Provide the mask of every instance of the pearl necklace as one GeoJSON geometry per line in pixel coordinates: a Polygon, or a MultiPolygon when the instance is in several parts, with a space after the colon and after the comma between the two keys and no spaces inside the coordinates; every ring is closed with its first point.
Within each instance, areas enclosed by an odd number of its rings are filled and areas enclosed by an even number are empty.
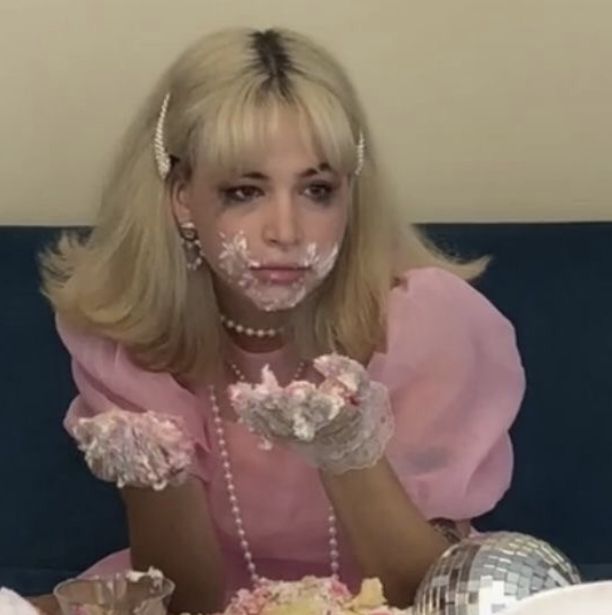
{"type": "Polygon", "coordinates": [[[238,323],[221,313],[219,316],[222,323],[226,328],[249,337],[257,337],[259,338],[270,337],[270,338],[279,336],[282,332],[282,328],[267,328],[269,329],[261,328],[256,328],[248,327],[239,323],[238,323]]]}
{"type": "MultiPolygon", "coordinates": [[[[225,430],[218,403],[214,385],[210,385],[209,393],[218,446],[222,462],[225,484],[234,523],[245,563],[253,585],[258,586],[260,579],[253,557],[249,541],[245,532],[242,513],[236,490],[231,462],[228,449],[225,430]]],[[[337,579],[339,575],[339,557],[337,533],[337,521],[332,507],[330,506],[328,516],[328,537],[331,577],[337,579]]],[[[246,382],[246,378],[243,372],[233,363],[229,361],[229,365],[239,381],[246,382]]],[[[305,362],[301,361],[294,375],[294,381],[300,376],[306,366],[305,362]]]]}

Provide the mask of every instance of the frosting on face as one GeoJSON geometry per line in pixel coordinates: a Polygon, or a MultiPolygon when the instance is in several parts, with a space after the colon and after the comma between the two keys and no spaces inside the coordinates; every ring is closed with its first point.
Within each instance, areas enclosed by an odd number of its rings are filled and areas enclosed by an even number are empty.
{"type": "Polygon", "coordinates": [[[222,241],[222,248],[218,258],[220,268],[227,274],[229,278],[239,280],[240,286],[245,286],[251,281],[249,274],[253,268],[257,267],[261,264],[251,256],[249,252],[247,239],[245,233],[242,231],[228,238],[225,234],[220,234],[222,241]]]}
{"type": "Polygon", "coordinates": [[[258,271],[264,265],[251,254],[245,232],[240,232],[232,236],[221,235],[221,249],[218,256],[218,268],[230,284],[239,290],[254,303],[257,308],[267,312],[293,309],[329,275],[337,259],[339,250],[337,244],[329,250],[323,250],[315,243],[309,243],[294,263],[295,267],[294,279],[285,280],[281,283],[258,275],[258,271]]]}

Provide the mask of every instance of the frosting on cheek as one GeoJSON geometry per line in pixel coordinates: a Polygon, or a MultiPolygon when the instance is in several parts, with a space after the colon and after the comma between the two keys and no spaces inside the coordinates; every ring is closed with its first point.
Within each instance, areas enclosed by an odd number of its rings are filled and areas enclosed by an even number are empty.
{"type": "Polygon", "coordinates": [[[220,233],[221,241],[221,248],[218,259],[220,269],[232,280],[237,282],[241,287],[245,287],[254,282],[255,278],[251,270],[252,267],[257,267],[260,263],[252,257],[249,252],[247,239],[244,231],[240,232],[231,237],[227,237],[224,233],[220,233]]]}
{"type": "Polygon", "coordinates": [[[312,267],[314,274],[319,281],[324,279],[330,273],[334,266],[338,256],[339,250],[338,244],[335,244],[328,253],[321,253],[316,243],[309,243],[306,249],[306,255],[303,262],[305,266],[312,267]]]}

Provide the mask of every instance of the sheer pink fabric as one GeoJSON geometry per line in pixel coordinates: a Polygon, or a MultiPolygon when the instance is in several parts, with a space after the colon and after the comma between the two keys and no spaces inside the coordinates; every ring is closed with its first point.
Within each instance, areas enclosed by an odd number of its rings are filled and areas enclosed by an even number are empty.
{"type": "MultiPolygon", "coordinates": [[[[513,457],[508,431],[515,418],[524,392],[524,376],[512,325],[481,295],[467,283],[438,268],[411,270],[391,293],[388,318],[388,339],[386,351],[375,353],[367,367],[371,377],[389,387],[396,428],[386,453],[408,494],[427,518],[471,519],[493,508],[510,485],[513,457]]],[[[168,374],[147,372],[135,366],[121,347],[107,340],[78,333],[58,321],[58,330],[73,359],[73,371],[79,394],[69,408],[65,425],[70,432],[78,417],[91,416],[115,405],[129,411],[149,410],[180,416],[197,444],[197,457],[190,472],[204,482],[225,558],[230,591],[249,584],[225,492],[206,383],[193,392],[181,386],[168,374]]],[[[258,448],[259,441],[240,424],[226,421],[227,438],[246,530],[260,574],[272,578],[293,579],[308,574],[328,575],[327,501],[317,475],[296,453],[279,447],[267,452],[258,448]]],[[[281,380],[289,380],[295,365],[291,348],[287,347],[268,354],[251,354],[234,347],[235,356],[246,368],[248,378],[256,379],[262,366],[268,362],[281,380]]],[[[111,555],[88,571],[97,573],[129,567],[128,551],[111,555]]],[[[341,546],[342,578],[353,586],[358,576],[345,544],[341,546]]]]}

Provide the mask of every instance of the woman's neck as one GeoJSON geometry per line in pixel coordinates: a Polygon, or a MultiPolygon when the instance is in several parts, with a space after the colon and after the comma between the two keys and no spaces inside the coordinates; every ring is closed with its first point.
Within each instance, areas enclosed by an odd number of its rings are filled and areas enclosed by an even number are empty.
{"type": "Polygon", "coordinates": [[[220,313],[225,321],[225,331],[233,344],[248,352],[259,353],[272,352],[283,347],[287,342],[287,330],[290,319],[289,311],[269,312],[258,310],[250,301],[227,289],[216,288],[220,313]],[[256,335],[258,331],[266,332],[266,335],[256,335]],[[269,331],[276,331],[277,334],[269,335],[269,331]]]}
{"type": "Polygon", "coordinates": [[[265,353],[272,352],[281,348],[286,345],[286,340],[283,335],[279,335],[272,337],[263,338],[246,336],[227,329],[226,333],[233,345],[249,353],[265,353]]]}

